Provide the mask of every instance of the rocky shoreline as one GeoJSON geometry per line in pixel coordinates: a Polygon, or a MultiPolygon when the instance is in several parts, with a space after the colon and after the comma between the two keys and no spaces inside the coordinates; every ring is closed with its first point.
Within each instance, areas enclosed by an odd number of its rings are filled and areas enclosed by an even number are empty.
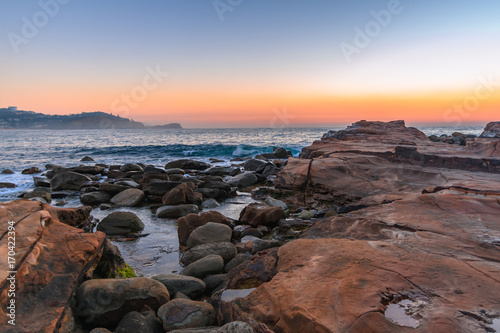
{"type": "Polygon", "coordinates": [[[34,175],[36,189],[24,195],[24,199],[0,204],[1,250],[6,253],[8,222],[14,220],[17,234],[17,327],[8,326],[7,306],[8,274],[6,256],[2,255],[0,292],[2,296],[1,331],[90,332],[481,332],[493,330],[500,316],[500,148],[500,123],[489,123],[479,138],[454,133],[451,137],[429,137],[399,121],[387,123],[360,121],[342,131],[330,132],[307,148],[295,159],[283,148],[248,159],[235,159],[229,167],[186,159],[173,161],[162,167],[133,163],[114,165],[93,164],[91,156],[81,161],[86,163],[69,169],[47,164],[45,172],[35,167],[23,172],[34,175]],[[143,233],[144,224],[133,211],[139,207],[148,207],[158,219],[176,219],[181,262],[184,268],[179,274],[162,274],[139,278],[108,239],[126,241],[149,236],[143,233]],[[245,207],[236,220],[211,209],[242,192],[250,193],[256,202],[245,207]],[[105,210],[127,207],[128,212],[112,212],[99,222],[91,217],[91,208],[105,210]],[[84,208],[63,208],[65,197],[77,191],[84,208]],[[391,316],[390,309],[403,302],[406,308],[397,316],[391,316]]]}

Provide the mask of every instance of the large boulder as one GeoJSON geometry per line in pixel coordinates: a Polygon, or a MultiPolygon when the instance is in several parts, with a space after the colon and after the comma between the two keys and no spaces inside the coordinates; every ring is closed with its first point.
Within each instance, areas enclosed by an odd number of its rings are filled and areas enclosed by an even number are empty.
{"type": "Polygon", "coordinates": [[[165,205],[191,204],[200,205],[202,201],[203,197],[200,193],[194,192],[195,184],[191,182],[186,182],[188,183],[183,183],[177,186],[164,195],[161,202],[165,205]]]}
{"type": "Polygon", "coordinates": [[[224,260],[224,262],[228,262],[237,255],[237,249],[232,243],[228,242],[219,242],[217,243],[211,243],[203,244],[195,246],[184,252],[183,256],[181,258],[181,262],[186,266],[192,263],[209,255],[220,255],[224,260]]]}
{"type": "Polygon", "coordinates": [[[189,236],[186,244],[188,248],[191,248],[198,245],[202,244],[222,242],[230,242],[232,235],[232,229],[228,226],[220,223],[208,222],[208,223],[195,229],[189,236]]]}
{"type": "Polygon", "coordinates": [[[274,198],[270,196],[269,196],[264,200],[265,204],[271,207],[281,207],[284,211],[288,210],[288,206],[285,202],[274,198]]]}
{"type": "Polygon", "coordinates": [[[256,227],[260,225],[272,228],[278,225],[279,220],[286,217],[286,215],[282,207],[269,207],[269,206],[257,203],[253,203],[244,208],[240,214],[239,223],[249,225],[256,227]]]}
{"type": "Polygon", "coordinates": [[[165,285],[171,295],[175,295],[179,292],[191,298],[197,297],[204,293],[206,287],[203,281],[195,277],[176,274],[163,274],[152,277],[156,280],[160,282],[165,285]]]}
{"type": "Polygon", "coordinates": [[[184,217],[178,218],[178,232],[179,244],[182,246],[186,246],[186,243],[191,232],[197,228],[208,223],[208,222],[221,223],[230,226],[231,222],[227,217],[216,211],[209,211],[199,214],[190,214],[184,217]]]}
{"type": "Polygon", "coordinates": [[[75,172],[69,171],[64,171],[54,175],[54,176],[51,180],[51,188],[54,190],[80,190],[80,187],[83,183],[93,181],[89,177],[75,172]]]}
{"type": "Polygon", "coordinates": [[[4,183],[0,183],[0,188],[16,188],[17,186],[17,185],[13,183],[9,183],[3,182],[4,183]]]}
{"type": "Polygon", "coordinates": [[[98,204],[109,202],[111,198],[109,194],[105,192],[101,191],[96,191],[94,192],[84,193],[80,195],[80,200],[82,204],[87,205],[93,206],[96,205],[100,205],[98,204]]]}
{"type": "Polygon", "coordinates": [[[114,332],[117,333],[138,333],[142,332],[155,333],[162,333],[164,332],[162,323],[160,319],[156,317],[155,311],[145,311],[141,312],[133,311],[126,314],[119,323],[114,332]]]}
{"type": "Polygon", "coordinates": [[[39,168],[35,167],[31,167],[31,168],[26,169],[22,171],[22,174],[30,175],[35,174],[41,173],[43,171],[39,168]]]}
{"type": "Polygon", "coordinates": [[[104,218],[97,226],[97,230],[101,231],[109,235],[116,235],[132,233],[141,231],[144,227],[144,225],[137,215],[131,212],[113,212],[104,218]]]}
{"type": "Polygon", "coordinates": [[[74,215],[81,216],[82,220],[73,222],[82,224],[89,213],[80,215],[76,212],[77,208],[65,209],[65,213],[59,215],[60,209],[27,200],[18,200],[0,203],[0,233],[5,236],[0,239],[0,303],[0,332],[69,332],[68,326],[73,322],[70,305],[75,286],[83,279],[90,278],[94,265],[99,261],[106,238],[102,232],[88,233],[61,222],[60,216],[74,215]],[[8,256],[15,259],[15,297],[9,296],[10,277],[8,256]],[[11,300],[15,300],[15,326],[8,324],[11,319],[9,306],[11,300]],[[11,256],[8,252],[13,233],[15,233],[15,255],[11,256]],[[15,226],[15,232],[8,234],[8,227],[15,226]]]}
{"type": "Polygon", "coordinates": [[[204,302],[200,302],[183,299],[175,299],[161,307],[158,311],[158,317],[163,321],[163,327],[166,332],[176,329],[180,329],[201,327],[212,326],[215,322],[215,310],[211,304],[204,302]]]}
{"type": "Polygon", "coordinates": [[[145,191],[149,192],[150,195],[157,196],[163,196],[177,186],[181,184],[180,182],[166,181],[157,180],[151,182],[146,186],[144,188],[145,191]]]}
{"type": "Polygon", "coordinates": [[[141,172],[143,171],[143,169],[140,165],[132,163],[127,163],[122,166],[121,165],[120,171],[123,172],[128,172],[132,171],[141,172]]]}
{"type": "Polygon", "coordinates": [[[204,188],[217,189],[222,190],[227,192],[231,191],[231,185],[223,181],[221,177],[217,176],[207,176],[200,178],[200,182],[198,184],[198,188],[204,188]]]}
{"type": "Polygon", "coordinates": [[[257,159],[250,159],[244,163],[244,169],[248,171],[255,171],[262,165],[266,164],[267,162],[257,159]]]}
{"type": "Polygon", "coordinates": [[[242,188],[245,187],[250,186],[258,182],[258,179],[254,172],[249,172],[247,171],[233,177],[227,180],[227,181],[230,186],[242,188]]]}
{"type": "Polygon", "coordinates": [[[133,188],[130,188],[118,193],[111,199],[111,203],[115,204],[116,206],[123,207],[134,207],[140,204],[144,198],[145,196],[144,192],[141,190],[133,188]]]}
{"type": "Polygon", "coordinates": [[[487,124],[484,130],[480,136],[482,138],[500,138],[500,122],[491,122],[487,124]]]}
{"type": "Polygon", "coordinates": [[[162,218],[177,218],[185,216],[194,213],[198,213],[199,209],[197,205],[189,204],[185,204],[181,205],[173,205],[163,206],[158,208],[156,214],[157,217],[162,218]]]}
{"type": "Polygon", "coordinates": [[[218,255],[209,255],[192,263],[183,269],[180,273],[182,275],[193,276],[201,279],[208,275],[211,275],[221,273],[224,267],[224,261],[222,257],[218,255]]]}
{"type": "Polygon", "coordinates": [[[153,279],[140,277],[142,278],[116,279],[93,279],[85,282],[76,290],[76,312],[81,319],[88,324],[97,327],[102,327],[111,328],[117,325],[122,318],[128,313],[132,311],[140,311],[146,305],[155,311],[170,300],[170,296],[166,287],[161,283],[153,279]]]}
{"type": "Polygon", "coordinates": [[[177,160],[169,162],[165,165],[165,170],[172,169],[193,170],[204,170],[208,169],[211,165],[208,163],[203,162],[189,159],[179,159],[181,160],[177,160]]]}
{"type": "Polygon", "coordinates": [[[275,165],[272,163],[266,163],[258,168],[255,172],[265,178],[276,174],[279,172],[279,168],[275,165]]]}

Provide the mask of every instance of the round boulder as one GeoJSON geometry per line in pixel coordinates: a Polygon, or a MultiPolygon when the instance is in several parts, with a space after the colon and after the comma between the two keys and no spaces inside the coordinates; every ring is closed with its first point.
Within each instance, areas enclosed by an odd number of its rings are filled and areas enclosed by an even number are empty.
{"type": "Polygon", "coordinates": [[[215,321],[215,311],[212,305],[208,303],[189,300],[178,298],[180,299],[175,299],[160,307],[158,311],[158,316],[163,323],[163,327],[166,332],[178,329],[204,327],[213,325],[215,321]]]}
{"type": "Polygon", "coordinates": [[[204,293],[206,287],[204,282],[196,277],[174,274],[163,274],[152,277],[156,280],[160,282],[165,285],[168,290],[170,295],[174,295],[180,292],[181,293],[191,298],[197,297],[204,293]]]}
{"type": "Polygon", "coordinates": [[[103,219],[97,226],[97,230],[105,233],[109,235],[117,235],[130,233],[137,232],[141,231],[144,227],[144,225],[137,215],[131,212],[113,212],[103,219]]]}
{"type": "Polygon", "coordinates": [[[100,205],[98,204],[109,202],[111,198],[109,194],[105,192],[99,191],[95,191],[97,192],[93,192],[85,193],[80,196],[80,200],[82,204],[87,205],[93,206],[96,205],[100,205]]]}
{"type": "Polygon", "coordinates": [[[232,229],[228,226],[223,224],[210,222],[206,224],[197,228],[190,234],[186,244],[188,248],[192,248],[198,245],[202,244],[222,242],[230,242],[232,235],[232,229]]]}
{"type": "Polygon", "coordinates": [[[111,199],[111,203],[115,204],[116,206],[123,207],[134,207],[138,205],[144,198],[145,195],[143,191],[135,188],[131,188],[123,191],[117,194],[111,199]]]}
{"type": "Polygon", "coordinates": [[[185,216],[194,213],[198,213],[199,209],[197,205],[191,204],[184,204],[182,205],[173,205],[163,206],[157,209],[156,216],[160,218],[177,218],[185,216]]]}
{"type": "Polygon", "coordinates": [[[196,277],[201,279],[208,275],[218,274],[221,273],[224,267],[224,261],[222,257],[218,255],[209,255],[192,263],[185,268],[180,272],[180,275],[184,275],[196,277]]]}
{"type": "Polygon", "coordinates": [[[192,263],[209,255],[220,255],[224,260],[224,262],[229,262],[232,258],[236,256],[237,252],[236,247],[232,243],[228,242],[220,242],[216,243],[203,244],[198,245],[186,251],[181,258],[181,262],[186,266],[192,263]]]}
{"type": "Polygon", "coordinates": [[[153,279],[147,278],[131,278],[127,279],[93,279],[85,282],[77,289],[76,296],[76,311],[78,315],[82,320],[95,327],[115,327],[125,315],[132,311],[140,311],[146,305],[155,311],[170,300],[170,296],[166,287],[161,283],[153,279]]]}

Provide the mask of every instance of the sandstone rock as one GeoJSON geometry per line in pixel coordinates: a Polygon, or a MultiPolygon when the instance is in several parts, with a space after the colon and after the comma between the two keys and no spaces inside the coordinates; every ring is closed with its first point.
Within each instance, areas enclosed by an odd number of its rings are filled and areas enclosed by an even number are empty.
{"type": "Polygon", "coordinates": [[[2,182],[4,183],[0,183],[0,188],[16,188],[17,186],[16,184],[12,183],[8,183],[2,182]]]}
{"type": "Polygon", "coordinates": [[[141,231],[144,227],[144,225],[140,219],[134,213],[130,212],[113,212],[104,218],[98,225],[97,230],[101,231],[109,235],[115,235],[131,233],[137,232],[141,231]]]}
{"type": "Polygon", "coordinates": [[[211,165],[207,163],[199,161],[187,159],[180,159],[182,160],[178,160],[172,161],[166,164],[165,169],[167,170],[176,168],[184,170],[199,170],[201,171],[209,168],[211,165]]]}
{"type": "Polygon", "coordinates": [[[81,185],[86,182],[91,181],[91,179],[84,175],[69,171],[64,171],[56,174],[51,180],[51,188],[56,191],[59,190],[79,190],[81,185]]]}
{"type": "Polygon", "coordinates": [[[133,311],[126,314],[120,321],[114,332],[117,333],[137,333],[141,332],[156,333],[164,333],[163,326],[161,320],[157,318],[155,312],[151,311],[147,311],[141,312],[133,311]]]}
{"type": "Polygon", "coordinates": [[[15,172],[9,169],[6,169],[2,170],[1,174],[14,174],[15,172]]]}
{"type": "Polygon", "coordinates": [[[92,269],[99,259],[102,247],[105,241],[105,236],[102,232],[88,233],[60,222],[57,208],[26,200],[19,200],[6,203],[0,203],[0,233],[5,236],[0,239],[0,287],[0,324],[2,332],[52,332],[58,330],[57,323],[64,325],[72,320],[70,302],[75,287],[82,278],[89,278],[92,273],[92,269]],[[9,221],[15,221],[16,244],[15,249],[16,269],[16,326],[12,326],[6,322],[10,320],[6,312],[8,303],[10,299],[7,294],[9,289],[6,279],[9,275],[7,271],[8,263],[7,256],[9,239],[8,231],[9,221]],[[44,209],[51,207],[50,211],[44,209]]]}
{"type": "Polygon", "coordinates": [[[487,124],[484,130],[480,136],[482,138],[500,138],[500,122],[491,122],[487,124]]]}
{"type": "Polygon", "coordinates": [[[158,317],[162,320],[164,331],[170,331],[176,329],[191,328],[209,326],[213,325],[215,321],[215,313],[214,309],[210,304],[203,302],[199,302],[182,299],[175,299],[164,305],[158,310],[158,317]]]}
{"type": "Polygon", "coordinates": [[[99,191],[95,192],[93,192],[82,194],[80,197],[80,201],[85,205],[91,205],[89,206],[100,205],[98,204],[109,202],[111,198],[109,194],[105,192],[99,191]]]}
{"type": "Polygon", "coordinates": [[[111,203],[119,207],[135,207],[141,203],[145,196],[144,192],[138,189],[132,188],[131,189],[127,189],[117,194],[111,198],[111,203]]]}
{"type": "Polygon", "coordinates": [[[288,210],[288,205],[283,201],[272,198],[274,197],[269,196],[264,200],[265,204],[271,207],[281,207],[284,211],[288,210]]]}
{"type": "Polygon", "coordinates": [[[202,244],[222,242],[230,242],[232,234],[232,229],[226,225],[212,222],[208,222],[208,223],[195,229],[189,236],[186,244],[188,248],[192,248],[198,245],[202,244]]]}
{"type": "Polygon", "coordinates": [[[160,218],[177,218],[185,216],[193,213],[197,213],[199,211],[198,206],[190,204],[186,204],[182,205],[175,205],[163,206],[157,209],[156,216],[160,218]]]}
{"type": "Polygon", "coordinates": [[[232,269],[227,276],[227,289],[243,289],[248,288],[248,284],[255,286],[272,280],[278,272],[278,248],[271,248],[271,249],[263,251],[253,255],[249,260],[244,261],[237,266],[237,269],[232,269]]]}
{"type": "Polygon", "coordinates": [[[188,183],[183,183],[177,186],[164,195],[161,202],[165,205],[190,204],[200,205],[202,201],[202,194],[194,192],[195,184],[191,182],[186,182],[188,183]]]}
{"type": "Polygon", "coordinates": [[[194,214],[190,214],[184,217],[178,218],[178,232],[179,244],[182,246],[186,246],[186,243],[191,232],[197,228],[208,223],[208,222],[221,223],[229,226],[231,225],[231,221],[219,212],[215,211],[208,211],[200,214],[201,215],[194,214]]]}
{"type": "Polygon", "coordinates": [[[237,253],[236,247],[232,243],[228,242],[219,242],[217,243],[202,244],[193,247],[185,252],[184,253],[181,258],[181,262],[186,266],[194,262],[207,256],[212,254],[219,255],[224,259],[224,263],[230,261],[237,253]]]}
{"type": "Polygon", "coordinates": [[[42,173],[43,171],[39,168],[35,167],[31,167],[31,168],[23,170],[22,173],[22,174],[26,174],[28,175],[42,173]]]}
{"type": "Polygon", "coordinates": [[[206,287],[205,283],[201,280],[195,277],[176,274],[162,274],[152,277],[156,280],[160,282],[165,285],[171,295],[175,295],[179,292],[192,298],[198,297],[204,293],[206,287]]]}
{"type": "Polygon", "coordinates": [[[236,187],[240,187],[240,188],[249,186],[254,184],[258,182],[258,179],[256,175],[252,172],[244,172],[240,174],[231,178],[227,181],[229,185],[236,187]]]}
{"type": "Polygon", "coordinates": [[[143,170],[143,169],[140,165],[132,163],[125,163],[120,169],[121,172],[126,172],[133,171],[142,172],[143,170]]]}
{"type": "Polygon", "coordinates": [[[179,273],[182,275],[193,276],[201,279],[208,275],[218,274],[222,272],[224,265],[224,261],[222,257],[218,255],[209,255],[192,263],[185,268],[179,273]]]}
{"type": "Polygon", "coordinates": [[[86,281],[77,289],[76,296],[76,311],[80,318],[91,325],[102,327],[114,327],[128,313],[132,311],[140,311],[146,305],[155,311],[170,300],[170,298],[167,288],[161,283],[155,280],[148,278],[130,278],[128,279],[95,279],[86,281]]]}
{"type": "Polygon", "coordinates": [[[80,161],[85,162],[92,162],[96,161],[92,158],[88,156],[83,157],[80,161]]]}
{"type": "Polygon", "coordinates": [[[242,224],[247,224],[256,227],[260,225],[267,226],[271,228],[275,227],[278,223],[280,219],[285,218],[285,213],[282,207],[269,207],[269,206],[256,203],[253,203],[244,208],[240,214],[239,223],[242,224]]]}

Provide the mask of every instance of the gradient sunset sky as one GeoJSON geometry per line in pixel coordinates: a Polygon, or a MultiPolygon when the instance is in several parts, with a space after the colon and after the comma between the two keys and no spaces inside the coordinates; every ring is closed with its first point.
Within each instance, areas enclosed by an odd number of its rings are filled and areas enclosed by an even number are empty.
{"type": "Polygon", "coordinates": [[[467,0],[347,0],[343,1],[309,0],[160,0],[148,1],[46,0],[36,1],[0,0],[0,107],[15,105],[21,109],[53,114],[79,113],[100,110],[150,124],[178,122],[185,127],[237,127],[320,126],[351,123],[360,119],[377,120],[405,119],[409,124],[436,123],[453,126],[472,123],[482,125],[489,121],[499,120],[500,102],[500,2],[496,0],[473,1],[467,0]],[[154,80],[150,72],[162,72],[154,80]],[[359,37],[359,30],[369,36],[359,37]]]}

